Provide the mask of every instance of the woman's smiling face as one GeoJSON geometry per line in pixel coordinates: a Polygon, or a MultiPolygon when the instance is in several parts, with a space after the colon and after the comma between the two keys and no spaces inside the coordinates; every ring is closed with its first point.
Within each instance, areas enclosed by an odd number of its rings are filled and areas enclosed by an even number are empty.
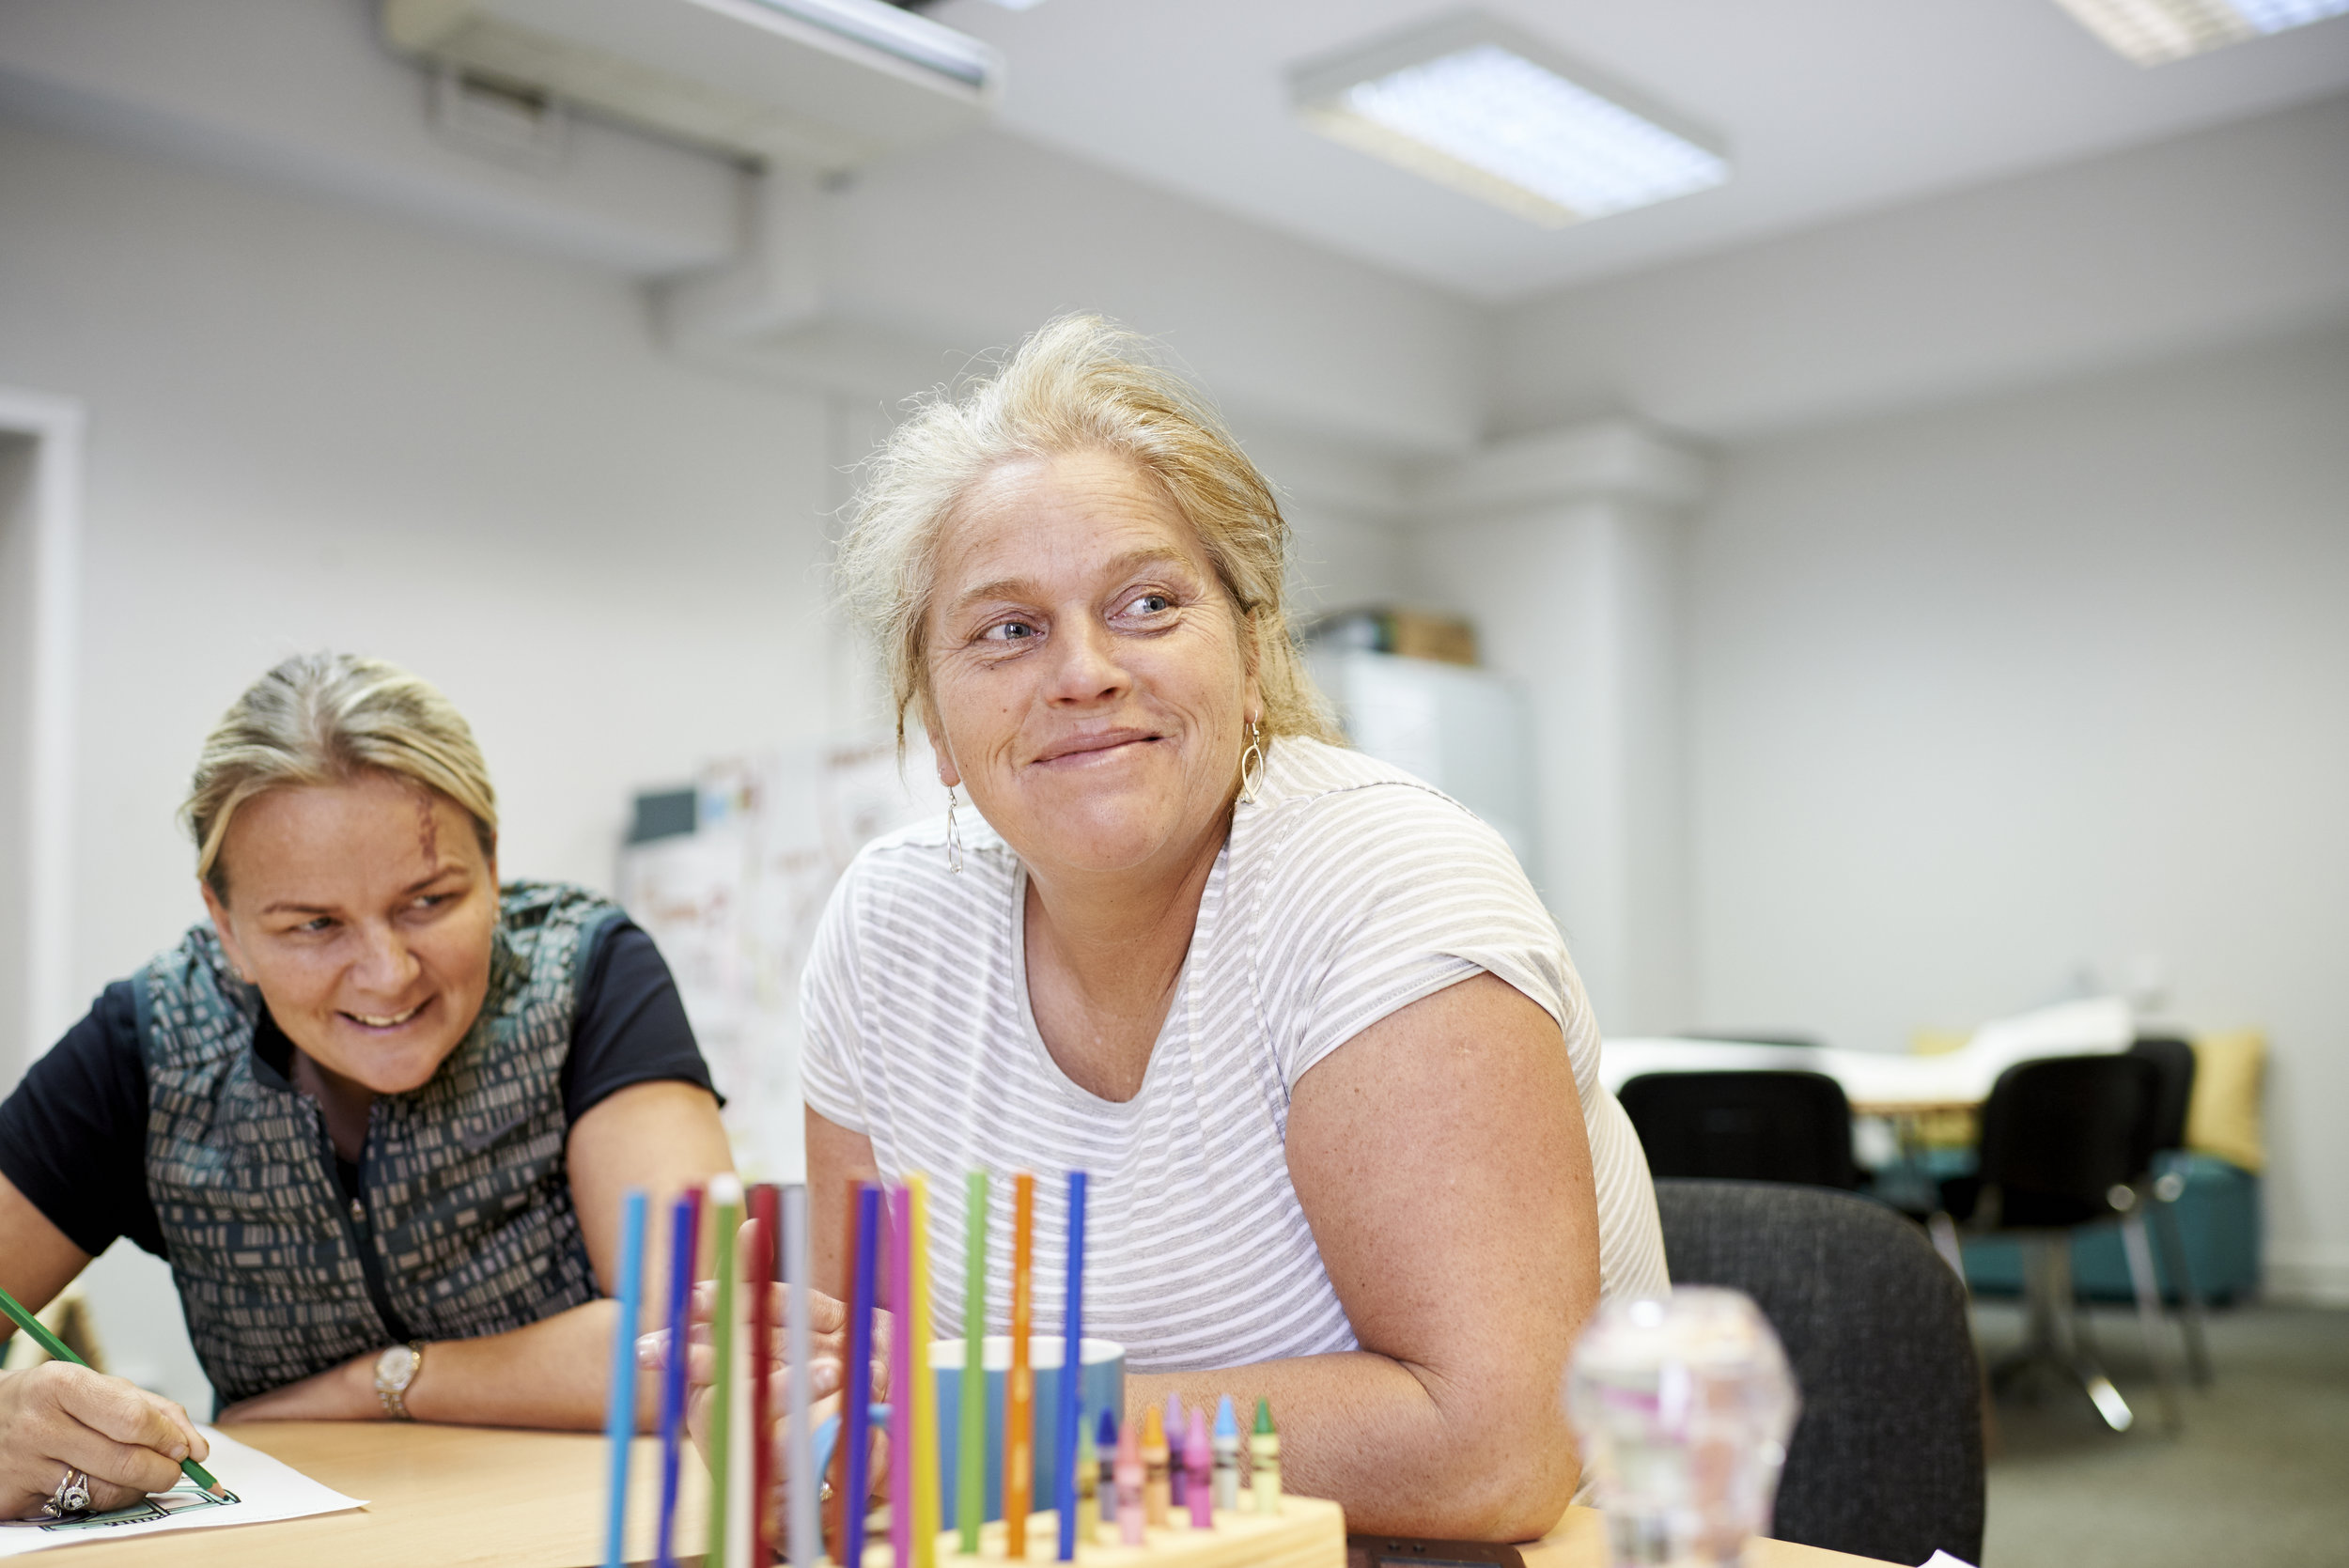
{"type": "Polygon", "coordinates": [[[931,731],[943,783],[966,784],[978,810],[1033,869],[1097,874],[1178,868],[1221,827],[1236,788],[1246,725],[1262,705],[1243,647],[1243,623],[1191,526],[1155,479],[1121,454],[1081,451],[1003,463],[975,483],[957,505],[940,537],[926,641],[931,731]]]}
{"type": "Polygon", "coordinates": [[[239,807],[223,847],[226,900],[206,886],[203,894],[233,965],[258,986],[278,1027],[319,1066],[381,1094],[421,1088],[469,1032],[486,998],[499,906],[495,868],[466,813],[443,795],[380,772],[364,772],[345,783],[268,790],[239,807]]]}

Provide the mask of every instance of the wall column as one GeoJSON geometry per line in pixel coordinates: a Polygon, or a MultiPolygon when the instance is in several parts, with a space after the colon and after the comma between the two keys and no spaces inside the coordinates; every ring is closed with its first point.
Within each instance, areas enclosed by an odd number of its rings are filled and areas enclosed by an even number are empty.
{"type": "Polygon", "coordinates": [[[1631,420],[1611,419],[1499,443],[1422,475],[1413,536],[1418,580],[1431,598],[1475,619],[1487,663],[1521,683],[1530,696],[1542,815],[1543,864],[1527,868],[1563,929],[1606,1033],[1620,1035],[1677,1030],[1694,1018],[1686,776],[1686,528],[1709,475],[1703,457],[1631,420]]]}

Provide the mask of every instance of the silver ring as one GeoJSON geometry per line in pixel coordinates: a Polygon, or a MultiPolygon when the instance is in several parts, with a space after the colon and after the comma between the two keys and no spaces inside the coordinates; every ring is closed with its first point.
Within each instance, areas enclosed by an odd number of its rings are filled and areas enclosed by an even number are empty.
{"type": "Polygon", "coordinates": [[[90,1479],[82,1471],[69,1467],[51,1497],[42,1505],[42,1512],[49,1516],[61,1518],[89,1512],[91,1507],[90,1479]]]}

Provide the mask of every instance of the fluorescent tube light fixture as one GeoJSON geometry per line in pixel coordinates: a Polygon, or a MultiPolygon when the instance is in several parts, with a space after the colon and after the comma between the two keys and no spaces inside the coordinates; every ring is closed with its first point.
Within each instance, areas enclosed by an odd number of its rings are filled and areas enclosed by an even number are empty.
{"type": "Polygon", "coordinates": [[[1470,13],[1295,69],[1290,77],[1293,104],[1305,123],[1326,136],[1552,228],[1623,211],[1719,185],[1731,168],[1718,140],[1512,28],[1470,13]]]}
{"type": "Polygon", "coordinates": [[[995,60],[994,53],[981,41],[880,0],[756,0],[764,8],[923,68],[978,87],[986,84],[995,60]]]}
{"type": "Polygon", "coordinates": [[[2154,66],[2240,41],[2301,26],[2349,11],[2349,0],[2056,0],[2061,6],[2113,50],[2139,66],[2154,66]]]}

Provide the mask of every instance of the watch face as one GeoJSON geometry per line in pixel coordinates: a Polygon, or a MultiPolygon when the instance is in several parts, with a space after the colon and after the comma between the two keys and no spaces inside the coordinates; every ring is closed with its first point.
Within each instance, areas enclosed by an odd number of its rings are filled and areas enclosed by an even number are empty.
{"type": "Polygon", "coordinates": [[[416,1357],[409,1346],[401,1344],[385,1349],[380,1356],[376,1370],[377,1381],[395,1389],[404,1389],[414,1374],[416,1357]]]}

